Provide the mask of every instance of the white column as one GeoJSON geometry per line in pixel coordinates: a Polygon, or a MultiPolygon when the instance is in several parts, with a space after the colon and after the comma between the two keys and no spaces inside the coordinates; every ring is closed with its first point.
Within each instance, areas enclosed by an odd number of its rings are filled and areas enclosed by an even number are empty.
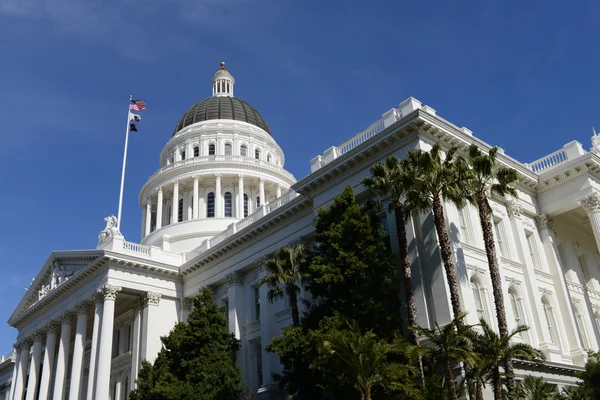
{"type": "Polygon", "coordinates": [[[37,399],[36,393],[37,389],[37,384],[39,380],[40,376],[39,375],[41,367],[42,343],[43,336],[41,332],[37,332],[34,337],[34,341],[32,354],[29,371],[29,377],[28,381],[27,390],[26,400],[32,400],[37,399]]]}
{"type": "Polygon", "coordinates": [[[221,183],[221,174],[215,174],[216,178],[215,195],[215,217],[219,218],[223,216],[222,204],[221,183]]]}
{"type": "Polygon", "coordinates": [[[260,178],[259,184],[259,188],[260,204],[262,206],[266,204],[265,199],[265,191],[264,182],[265,182],[264,178],[260,178]]]}
{"type": "Polygon", "coordinates": [[[238,175],[238,190],[239,196],[238,194],[239,200],[238,198],[239,203],[238,204],[237,217],[240,218],[244,218],[244,176],[242,175],[238,175]]]}
{"type": "Polygon", "coordinates": [[[142,314],[141,337],[141,342],[140,359],[153,362],[160,350],[160,341],[154,336],[152,336],[153,328],[157,324],[161,317],[157,313],[161,295],[160,293],[146,292],[142,298],[143,309],[142,314]]]}
{"type": "MultiPolygon", "coordinates": [[[[242,313],[244,303],[243,292],[243,277],[238,273],[235,272],[227,275],[228,289],[228,324],[230,332],[234,334],[236,339],[241,339],[242,313]]],[[[261,317],[262,319],[262,312],[261,317]]]]}
{"type": "Polygon", "coordinates": [[[110,377],[113,335],[114,318],[115,302],[117,294],[121,289],[112,285],[107,285],[99,290],[104,297],[102,321],[100,332],[100,343],[98,353],[98,362],[96,378],[96,387],[95,400],[107,400],[109,396],[110,377]]]}
{"type": "MultiPolygon", "coordinates": [[[[270,321],[271,315],[268,297],[268,292],[269,290],[268,285],[262,285],[259,290],[260,304],[260,322],[262,366],[263,386],[269,386],[272,380],[271,371],[271,354],[266,349],[266,345],[271,342],[272,335],[270,329],[270,321]]],[[[259,269],[259,279],[263,279],[268,273],[262,265],[259,269]]]]}
{"type": "Polygon", "coordinates": [[[158,192],[157,206],[156,223],[156,229],[158,229],[162,227],[162,223],[163,213],[162,214],[163,208],[163,194],[162,187],[159,187],[158,192]]]}
{"type": "Polygon", "coordinates": [[[18,368],[18,364],[20,357],[20,352],[19,348],[17,344],[13,344],[13,351],[15,358],[14,363],[15,361],[15,365],[13,367],[12,377],[9,381],[9,390],[7,391],[8,395],[8,400],[12,400],[14,396],[14,389],[16,381],[17,374],[18,368]]]}
{"type": "Polygon", "coordinates": [[[71,332],[71,323],[73,316],[71,313],[67,312],[62,317],[61,334],[58,353],[55,377],[53,400],[62,400],[65,394],[66,372],[68,364],[71,332]]]}
{"type": "Polygon", "coordinates": [[[140,344],[141,322],[141,307],[138,301],[134,306],[133,310],[134,312],[134,316],[132,332],[132,347],[131,351],[132,357],[132,362],[130,371],[129,386],[129,390],[135,390],[135,382],[139,370],[140,362],[140,344]]]}
{"type": "Polygon", "coordinates": [[[95,305],[94,320],[92,338],[89,369],[88,384],[86,399],[89,400],[93,400],[95,391],[96,375],[100,334],[100,328],[102,321],[104,299],[101,293],[97,293],[94,295],[95,305]]]}
{"type": "Polygon", "coordinates": [[[24,382],[27,371],[28,364],[29,358],[29,354],[31,346],[31,342],[29,340],[25,340],[19,345],[20,349],[18,360],[14,368],[18,368],[17,373],[14,389],[13,396],[13,400],[22,400],[24,391],[24,382]]]}
{"type": "Polygon", "coordinates": [[[193,219],[197,219],[199,218],[198,211],[199,199],[198,201],[199,195],[199,176],[194,176],[193,187],[193,203],[192,208],[193,216],[192,214],[193,219]]]}
{"type": "Polygon", "coordinates": [[[151,213],[152,207],[151,198],[149,197],[148,196],[146,205],[145,222],[145,236],[151,233],[151,213]]]}
{"type": "Polygon", "coordinates": [[[117,380],[115,388],[115,396],[113,400],[122,400],[122,386],[123,384],[122,379],[120,376],[117,380]]]}
{"type": "Polygon", "coordinates": [[[74,343],[73,356],[69,395],[69,399],[76,399],[80,398],[83,367],[83,362],[85,350],[85,345],[87,338],[87,325],[89,305],[86,301],[77,306],[77,316],[76,331],[74,343]]]}
{"type": "Polygon", "coordinates": [[[277,198],[281,197],[281,187],[278,183],[276,186],[276,196],[277,198]]]}
{"type": "Polygon", "coordinates": [[[598,251],[600,251],[600,194],[595,193],[579,201],[581,205],[586,211],[589,217],[590,222],[594,235],[598,251]]]}
{"type": "Polygon", "coordinates": [[[57,333],[59,326],[56,322],[52,322],[47,326],[46,342],[46,346],[45,348],[42,374],[38,399],[41,400],[47,400],[50,398],[51,378],[53,374],[55,357],[57,333]]]}
{"type": "Polygon", "coordinates": [[[178,204],[179,196],[179,184],[178,179],[174,181],[173,191],[172,210],[171,223],[174,223],[173,224],[178,222],[178,208],[179,202],[178,204]]]}

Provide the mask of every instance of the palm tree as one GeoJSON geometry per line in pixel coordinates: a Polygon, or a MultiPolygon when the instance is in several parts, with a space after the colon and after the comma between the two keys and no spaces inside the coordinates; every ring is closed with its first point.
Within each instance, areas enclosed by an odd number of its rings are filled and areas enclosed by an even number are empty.
{"type": "MultiPolygon", "coordinates": [[[[319,369],[327,372],[331,372],[332,361],[336,366],[336,370],[345,374],[353,384],[354,389],[359,393],[361,400],[372,400],[374,391],[379,387],[386,387],[392,385],[398,390],[397,386],[403,384],[397,380],[397,376],[414,376],[414,368],[406,364],[394,362],[392,358],[405,352],[406,342],[398,338],[391,343],[384,339],[380,339],[372,330],[362,333],[357,323],[348,323],[347,329],[333,329],[325,333],[323,340],[319,348],[319,356],[311,363],[311,368],[319,369]]],[[[411,399],[420,394],[411,389],[409,383],[405,389],[411,393],[411,399]]]]}
{"type": "Polygon", "coordinates": [[[302,275],[300,271],[300,265],[304,258],[305,250],[303,244],[299,244],[294,247],[286,246],[277,250],[272,258],[265,263],[265,268],[270,273],[261,280],[260,285],[268,284],[271,288],[268,293],[268,298],[271,303],[275,301],[278,297],[283,297],[285,291],[289,296],[292,310],[292,321],[293,327],[299,326],[298,296],[300,289],[302,275]]]}
{"type": "MultiPolygon", "coordinates": [[[[443,207],[443,200],[450,200],[460,207],[464,205],[467,197],[465,189],[470,186],[465,180],[469,178],[468,167],[465,160],[460,157],[455,158],[456,147],[452,147],[447,151],[445,159],[442,160],[442,149],[440,144],[436,143],[428,153],[421,150],[410,151],[406,159],[402,159],[401,166],[405,171],[407,202],[416,210],[424,211],[432,210],[442,258],[447,278],[454,317],[463,314],[459,295],[455,264],[453,259],[452,248],[446,226],[445,214],[443,207]]],[[[458,325],[462,324],[462,320],[456,319],[458,325]]]]}
{"type": "Polygon", "coordinates": [[[472,327],[463,325],[462,320],[466,314],[461,313],[450,323],[442,327],[437,324],[434,329],[429,329],[417,326],[414,330],[424,339],[425,345],[416,346],[412,355],[419,355],[435,363],[440,363],[444,366],[445,374],[445,382],[450,400],[457,400],[458,398],[454,382],[454,375],[452,367],[452,362],[463,362],[474,363],[478,360],[477,355],[473,352],[469,336],[465,333],[472,327]]]}
{"type": "MultiPolygon", "coordinates": [[[[399,160],[394,156],[389,156],[384,162],[380,162],[372,166],[370,170],[373,177],[363,179],[362,182],[373,194],[383,196],[389,195],[392,200],[389,206],[390,212],[394,211],[396,229],[398,237],[398,243],[401,255],[401,259],[404,276],[404,282],[408,314],[408,325],[414,328],[417,324],[417,314],[415,300],[412,285],[411,267],[408,253],[408,242],[406,234],[405,220],[408,215],[406,205],[402,203],[402,198],[406,192],[405,188],[406,180],[403,169],[400,167],[399,160]]],[[[413,334],[412,342],[416,344],[413,334]]]]}
{"type": "Polygon", "coordinates": [[[527,375],[517,388],[516,393],[518,399],[527,400],[561,400],[564,398],[557,392],[556,387],[545,382],[542,377],[535,378],[529,375],[527,375]]]}
{"type": "MultiPolygon", "coordinates": [[[[508,331],[499,266],[495,246],[492,213],[488,198],[488,193],[504,196],[509,195],[517,198],[517,192],[512,185],[518,181],[518,175],[515,169],[507,168],[497,168],[496,161],[497,146],[493,148],[486,154],[481,151],[477,145],[473,144],[469,147],[468,160],[471,169],[469,170],[471,177],[467,180],[470,184],[470,201],[477,206],[489,268],[498,325],[500,336],[508,336],[508,331]]],[[[512,393],[515,389],[514,372],[511,359],[507,359],[505,364],[506,376],[506,384],[508,392],[512,393]]]]}
{"type": "Polygon", "coordinates": [[[473,350],[478,354],[478,364],[484,367],[482,375],[489,379],[492,384],[495,400],[502,400],[502,386],[500,368],[501,365],[505,365],[507,360],[515,359],[530,360],[543,360],[544,356],[540,351],[527,344],[515,342],[514,338],[529,329],[527,326],[519,325],[507,335],[499,335],[489,326],[485,320],[480,320],[480,329],[470,329],[467,334],[473,345],[473,350]]]}

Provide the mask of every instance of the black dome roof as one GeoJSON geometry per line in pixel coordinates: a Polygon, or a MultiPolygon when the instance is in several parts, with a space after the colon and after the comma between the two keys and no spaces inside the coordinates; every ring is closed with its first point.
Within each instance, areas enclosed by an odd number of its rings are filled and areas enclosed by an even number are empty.
{"type": "Polygon", "coordinates": [[[257,110],[244,101],[234,97],[224,96],[220,97],[209,97],[193,105],[180,119],[173,133],[173,136],[182,129],[188,126],[198,122],[216,119],[228,119],[246,122],[254,125],[262,129],[271,135],[270,129],[265,120],[257,110]]]}

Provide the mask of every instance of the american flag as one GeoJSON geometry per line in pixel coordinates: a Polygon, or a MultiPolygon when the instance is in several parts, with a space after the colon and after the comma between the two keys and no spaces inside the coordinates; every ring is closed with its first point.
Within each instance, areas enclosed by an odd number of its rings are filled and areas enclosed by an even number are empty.
{"type": "Polygon", "coordinates": [[[144,101],[142,100],[131,100],[131,102],[129,108],[131,110],[142,111],[146,109],[146,105],[144,101]]]}

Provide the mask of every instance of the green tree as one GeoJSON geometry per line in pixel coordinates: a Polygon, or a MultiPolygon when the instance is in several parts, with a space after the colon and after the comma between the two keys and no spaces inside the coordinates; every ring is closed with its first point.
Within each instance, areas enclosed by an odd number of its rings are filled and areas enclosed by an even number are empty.
{"type": "Polygon", "coordinates": [[[433,365],[440,364],[444,367],[445,383],[448,394],[450,400],[457,400],[458,397],[454,381],[455,378],[452,365],[456,362],[462,362],[473,363],[477,362],[477,355],[473,352],[469,336],[465,333],[472,327],[464,325],[460,320],[464,318],[466,314],[461,313],[450,323],[441,327],[436,323],[434,330],[417,326],[415,330],[422,338],[425,344],[417,346],[412,351],[413,356],[421,356],[433,365]]]}
{"type": "Polygon", "coordinates": [[[585,366],[585,371],[578,375],[582,380],[582,386],[584,393],[587,398],[594,399],[600,399],[600,352],[593,352],[588,355],[588,360],[585,366]]]}
{"type": "Polygon", "coordinates": [[[403,393],[401,398],[419,398],[421,393],[415,390],[415,385],[404,385],[398,388],[400,382],[397,378],[401,376],[409,376],[414,374],[414,369],[408,365],[394,361],[393,356],[403,354],[406,348],[406,343],[400,338],[390,341],[380,338],[370,330],[363,333],[356,322],[351,322],[344,329],[328,331],[323,337],[323,341],[319,347],[319,356],[312,362],[311,367],[326,373],[332,369],[340,371],[348,378],[348,384],[353,386],[360,395],[361,400],[371,400],[377,388],[381,388],[403,393]]]}
{"type": "Polygon", "coordinates": [[[352,187],[348,187],[336,197],[328,208],[320,208],[315,223],[315,247],[301,267],[304,287],[311,295],[312,303],[306,302],[307,309],[298,328],[288,327],[266,347],[268,351],[277,352],[284,371],[277,378],[289,393],[297,394],[303,399],[320,399],[325,391],[333,393],[339,398],[352,398],[343,372],[330,371],[327,375],[309,367],[319,355],[318,349],[324,341],[325,335],[335,329],[344,329],[346,321],[354,320],[362,333],[371,330],[380,338],[391,340],[401,328],[395,263],[393,257],[383,242],[381,224],[374,210],[357,204],[352,187]]]}
{"type": "Polygon", "coordinates": [[[223,308],[216,305],[211,291],[206,288],[193,299],[193,309],[186,322],[179,322],[168,335],[161,338],[163,346],[154,363],[144,362],[137,381],[138,388],[130,394],[130,400],[236,400],[241,392],[240,372],[231,355],[238,349],[238,342],[228,330],[223,308]]]}
{"type": "MultiPolygon", "coordinates": [[[[459,295],[455,264],[453,259],[452,248],[447,230],[443,202],[445,200],[453,202],[460,207],[464,205],[468,194],[466,190],[468,186],[465,181],[469,176],[467,173],[468,167],[465,160],[460,157],[455,157],[456,148],[452,147],[446,153],[445,158],[442,158],[442,146],[436,142],[429,152],[418,150],[409,152],[407,158],[402,160],[401,166],[406,172],[406,176],[408,180],[406,196],[408,202],[417,210],[425,211],[432,210],[442,258],[448,283],[454,317],[462,314],[462,308],[459,295]]],[[[459,325],[463,321],[457,320],[459,325]]]]}
{"type": "Polygon", "coordinates": [[[268,284],[271,288],[268,293],[268,298],[271,303],[278,297],[283,297],[284,291],[289,295],[292,311],[292,321],[293,327],[299,326],[300,322],[298,307],[298,299],[297,297],[300,292],[300,287],[302,275],[300,271],[300,264],[304,261],[305,251],[303,244],[299,244],[294,247],[286,246],[277,250],[272,258],[264,264],[269,274],[261,280],[260,285],[268,284]]]}
{"type": "MultiPolygon", "coordinates": [[[[511,168],[498,168],[496,158],[498,147],[491,148],[487,154],[482,152],[477,145],[473,144],[469,148],[468,157],[470,178],[465,181],[469,183],[470,201],[477,206],[489,268],[499,332],[501,336],[508,336],[508,331],[500,273],[495,244],[492,217],[492,211],[488,198],[488,193],[504,196],[509,195],[517,198],[517,192],[513,186],[518,180],[517,171],[511,168]]],[[[514,373],[511,359],[506,359],[504,367],[506,371],[506,386],[509,393],[514,392],[515,388],[514,373]]]]}
{"type": "Polygon", "coordinates": [[[558,392],[555,386],[550,384],[546,383],[542,377],[535,378],[529,375],[524,378],[524,380],[516,387],[515,394],[516,398],[522,400],[562,400],[563,398],[558,392]]]}
{"type": "Polygon", "coordinates": [[[500,367],[506,364],[507,360],[515,359],[530,360],[542,360],[546,357],[540,351],[527,344],[517,342],[513,339],[529,329],[527,326],[521,325],[516,328],[506,335],[499,335],[489,326],[485,320],[480,321],[479,329],[471,329],[466,332],[472,343],[473,350],[477,355],[477,371],[479,374],[479,380],[487,380],[491,381],[495,400],[502,400],[502,385],[500,367]]]}

